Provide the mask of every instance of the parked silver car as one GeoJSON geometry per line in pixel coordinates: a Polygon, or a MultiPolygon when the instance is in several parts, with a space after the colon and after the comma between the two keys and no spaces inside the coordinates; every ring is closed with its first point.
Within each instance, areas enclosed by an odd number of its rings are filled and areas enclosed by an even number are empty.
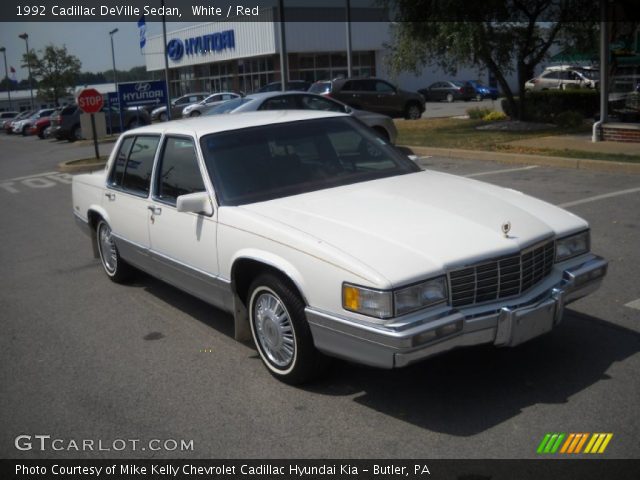
{"type": "Polygon", "coordinates": [[[573,67],[560,66],[556,67],[549,67],[539,76],[530,80],[525,83],[525,89],[531,91],[537,91],[553,89],[582,88],[597,88],[599,71],[592,69],[587,69],[579,67],[573,67]]]}
{"type": "Polygon", "coordinates": [[[209,110],[205,115],[213,115],[227,113],[237,113],[253,111],[274,110],[313,110],[345,113],[349,114],[374,130],[387,141],[394,144],[397,136],[397,131],[393,120],[388,116],[372,112],[355,109],[334,99],[311,93],[295,91],[273,91],[253,94],[225,102],[209,110]]]}
{"type": "Polygon", "coordinates": [[[210,109],[226,101],[241,97],[240,93],[232,92],[220,92],[210,95],[200,102],[191,104],[183,108],[182,113],[182,117],[193,117],[201,115],[210,109]]]}
{"type": "MultiPolygon", "coordinates": [[[[205,98],[210,95],[210,93],[202,92],[191,93],[172,100],[171,101],[171,119],[181,118],[182,109],[186,106],[201,101],[205,98]]],[[[151,115],[151,120],[164,122],[168,120],[166,105],[163,105],[152,110],[151,115]]]]}

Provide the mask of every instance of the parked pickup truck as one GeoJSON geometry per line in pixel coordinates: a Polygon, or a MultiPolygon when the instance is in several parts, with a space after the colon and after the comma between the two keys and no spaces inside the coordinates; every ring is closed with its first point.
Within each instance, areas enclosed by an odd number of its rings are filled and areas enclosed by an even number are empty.
{"type": "Polygon", "coordinates": [[[86,232],[108,278],[125,283],[139,268],[234,315],[236,339],[253,339],[264,365],[276,378],[289,383],[307,382],[323,370],[331,356],[384,368],[401,367],[454,348],[485,343],[512,347],[550,331],[561,321],[565,305],[596,290],[606,273],[608,262],[590,252],[590,229],[586,221],[557,207],[515,191],[448,174],[421,170],[414,162],[348,114],[288,110],[190,119],[138,128],[121,135],[104,170],[73,177],[73,213],[78,224],[86,232]]]}

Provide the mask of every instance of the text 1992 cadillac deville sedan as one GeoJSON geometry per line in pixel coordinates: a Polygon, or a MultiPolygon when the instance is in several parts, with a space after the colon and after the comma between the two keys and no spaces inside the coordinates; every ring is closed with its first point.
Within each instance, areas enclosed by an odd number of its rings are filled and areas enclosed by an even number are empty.
{"type": "Polygon", "coordinates": [[[323,369],[328,355],[383,368],[401,367],[457,347],[487,343],[512,347],[551,330],[561,319],[565,305],[596,290],[606,273],[608,262],[590,252],[589,224],[571,213],[518,192],[451,175],[424,170],[357,121],[343,114],[303,111],[273,111],[166,123],[132,130],[121,136],[104,171],[73,178],[73,208],[76,220],[88,233],[106,274],[115,282],[124,282],[137,267],[234,315],[236,339],[252,338],[265,365],[274,376],[288,383],[306,382],[323,369]]]}

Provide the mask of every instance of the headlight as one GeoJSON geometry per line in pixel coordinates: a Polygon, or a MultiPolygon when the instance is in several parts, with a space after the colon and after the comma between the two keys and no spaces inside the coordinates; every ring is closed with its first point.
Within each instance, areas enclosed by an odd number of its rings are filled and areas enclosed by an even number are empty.
{"type": "Polygon", "coordinates": [[[590,233],[589,230],[556,240],[555,255],[555,261],[560,262],[579,255],[588,252],[590,248],[590,233]]]}
{"type": "Polygon", "coordinates": [[[378,318],[384,319],[392,317],[393,313],[393,302],[392,293],[389,291],[374,290],[345,283],[342,289],[342,294],[343,308],[350,311],[378,318]]]}
{"type": "Polygon", "coordinates": [[[441,276],[415,285],[394,291],[395,311],[395,315],[398,316],[432,305],[446,301],[448,297],[447,292],[447,285],[445,277],[441,276]]]}
{"type": "Polygon", "coordinates": [[[446,277],[442,276],[421,283],[391,291],[377,290],[353,285],[347,283],[343,284],[342,294],[343,308],[357,313],[382,319],[386,319],[415,311],[433,305],[447,301],[448,297],[446,277]]]}

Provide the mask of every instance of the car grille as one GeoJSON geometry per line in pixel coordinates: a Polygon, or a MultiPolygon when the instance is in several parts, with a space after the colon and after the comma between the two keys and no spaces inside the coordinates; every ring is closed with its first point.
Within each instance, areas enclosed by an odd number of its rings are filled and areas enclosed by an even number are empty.
{"type": "Polygon", "coordinates": [[[521,294],[534,286],[550,274],[554,260],[554,241],[550,240],[526,249],[517,254],[491,260],[450,272],[449,276],[452,306],[457,307],[492,301],[521,294]]]}

